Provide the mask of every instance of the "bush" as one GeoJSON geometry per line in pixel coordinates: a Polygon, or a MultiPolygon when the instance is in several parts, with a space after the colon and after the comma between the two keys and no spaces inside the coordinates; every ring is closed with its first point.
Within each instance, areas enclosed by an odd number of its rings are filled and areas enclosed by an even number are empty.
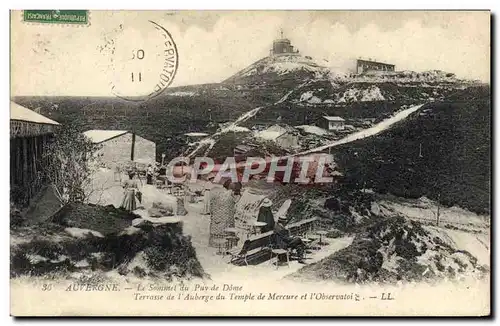
{"type": "Polygon", "coordinates": [[[11,228],[14,227],[19,227],[24,225],[27,223],[27,219],[23,216],[22,215],[19,209],[17,209],[11,202],[10,213],[10,224],[11,228]]]}

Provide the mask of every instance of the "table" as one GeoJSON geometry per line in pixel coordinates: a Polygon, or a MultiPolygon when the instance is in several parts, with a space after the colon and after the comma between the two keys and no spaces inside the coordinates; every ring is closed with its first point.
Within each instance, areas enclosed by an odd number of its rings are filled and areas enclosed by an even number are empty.
{"type": "Polygon", "coordinates": [[[252,228],[251,233],[253,234],[257,234],[261,232],[261,228],[267,225],[267,223],[263,222],[255,221],[249,224],[253,227],[252,228]]]}
{"type": "Polygon", "coordinates": [[[320,237],[318,245],[328,245],[328,243],[322,241],[324,235],[325,236],[328,232],[326,231],[316,231],[316,235],[317,233],[320,237]]]}
{"type": "Polygon", "coordinates": [[[217,250],[216,254],[224,256],[224,252],[227,247],[227,239],[223,238],[215,238],[217,239],[213,239],[213,241],[217,246],[217,250]]]}

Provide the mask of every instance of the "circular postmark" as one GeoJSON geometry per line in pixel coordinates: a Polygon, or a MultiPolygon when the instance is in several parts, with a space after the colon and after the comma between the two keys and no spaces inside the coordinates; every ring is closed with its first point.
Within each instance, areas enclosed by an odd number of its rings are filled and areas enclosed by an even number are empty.
{"type": "Polygon", "coordinates": [[[171,35],[164,27],[153,21],[148,21],[138,25],[126,27],[120,26],[120,31],[110,42],[111,46],[108,52],[110,63],[108,71],[110,76],[110,85],[112,94],[123,99],[133,101],[144,101],[160,95],[174,80],[178,66],[178,53],[176,45],[171,35]]]}

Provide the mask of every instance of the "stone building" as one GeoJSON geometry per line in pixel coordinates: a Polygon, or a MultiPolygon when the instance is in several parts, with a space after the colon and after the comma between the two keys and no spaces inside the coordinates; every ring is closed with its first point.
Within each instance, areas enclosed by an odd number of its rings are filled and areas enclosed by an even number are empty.
{"type": "Polygon", "coordinates": [[[333,131],[344,130],[345,126],[345,121],[342,117],[334,116],[323,116],[324,120],[322,120],[321,127],[328,130],[333,131]]]}
{"type": "Polygon", "coordinates": [[[45,184],[41,168],[41,161],[46,144],[50,142],[59,123],[31,110],[11,101],[10,104],[10,182],[11,198],[14,204],[21,206],[27,206],[32,198],[39,193],[45,184]]]}
{"type": "Polygon", "coordinates": [[[152,141],[146,139],[132,132],[125,130],[89,130],[84,133],[93,143],[101,145],[97,153],[99,157],[99,162],[106,167],[111,168],[125,165],[131,162],[146,163],[154,163],[156,159],[156,144],[152,141]]]}
{"type": "Polygon", "coordinates": [[[356,70],[358,74],[359,74],[370,71],[395,71],[395,65],[391,64],[374,61],[368,60],[364,60],[358,59],[356,63],[356,70]]]}
{"type": "Polygon", "coordinates": [[[281,36],[280,38],[273,41],[273,46],[271,50],[270,51],[270,55],[291,54],[298,54],[299,52],[298,50],[294,49],[294,47],[289,39],[283,37],[283,31],[281,31],[281,36]]]}

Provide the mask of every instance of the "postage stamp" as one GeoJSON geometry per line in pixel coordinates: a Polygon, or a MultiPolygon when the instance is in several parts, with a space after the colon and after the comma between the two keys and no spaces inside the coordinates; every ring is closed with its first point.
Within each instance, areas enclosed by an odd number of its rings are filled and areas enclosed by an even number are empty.
{"type": "Polygon", "coordinates": [[[36,23],[55,24],[65,24],[88,25],[89,23],[89,10],[23,10],[23,21],[26,22],[36,23]]]}
{"type": "Polygon", "coordinates": [[[10,165],[10,308],[14,316],[490,316],[492,273],[491,149],[490,12],[486,11],[182,11],[92,10],[92,26],[81,28],[64,27],[89,23],[88,11],[25,10],[11,20],[11,75],[10,136],[10,165]]]}

